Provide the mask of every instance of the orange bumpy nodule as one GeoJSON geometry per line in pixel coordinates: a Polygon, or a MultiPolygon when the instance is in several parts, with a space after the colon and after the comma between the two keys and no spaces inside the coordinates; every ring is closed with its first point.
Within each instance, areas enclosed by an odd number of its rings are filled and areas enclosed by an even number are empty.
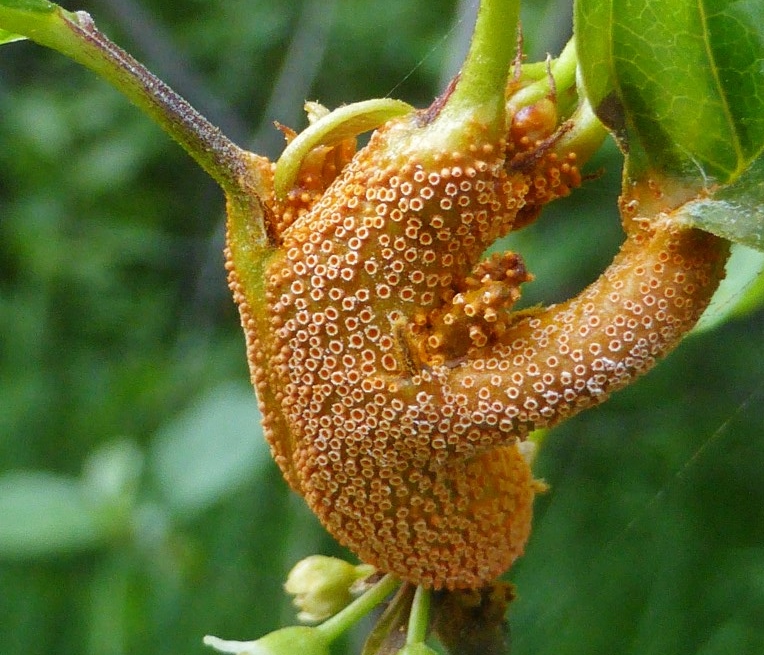
{"type": "MultiPolygon", "coordinates": [[[[533,219],[543,205],[581,183],[575,156],[554,154],[554,134],[538,134],[538,124],[529,120],[532,140],[518,120],[503,139],[493,139],[476,124],[465,130],[472,135],[465,148],[421,151],[412,135],[421,127],[425,113],[416,113],[387,122],[356,155],[347,143],[317,152],[305,165],[290,194],[280,201],[271,190],[263,199],[275,244],[264,266],[264,286],[259,296],[244,287],[242,270],[229,234],[228,269],[247,339],[252,378],[258,392],[266,434],[276,460],[292,488],[299,492],[329,531],[366,562],[411,582],[434,588],[477,588],[494,580],[522,553],[530,531],[533,496],[540,488],[516,445],[532,430],[552,425],[600,401],[651,367],[696,322],[722,275],[726,249],[721,239],[681,226],[658,192],[623,204],[626,241],[612,264],[598,280],[572,300],[540,310],[511,312],[522,282],[530,278],[519,256],[509,253],[479,262],[486,248],[498,238],[533,219]],[[651,219],[639,207],[650,207],[651,219]]],[[[273,179],[270,163],[257,159],[266,181],[273,179]]]]}

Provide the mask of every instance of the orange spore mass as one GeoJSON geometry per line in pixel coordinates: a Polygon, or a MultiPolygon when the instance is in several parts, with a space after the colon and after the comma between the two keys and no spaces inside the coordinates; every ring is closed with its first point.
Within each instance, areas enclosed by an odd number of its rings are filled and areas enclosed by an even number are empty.
{"type": "Polygon", "coordinates": [[[516,126],[507,142],[491,143],[477,139],[461,150],[430,153],[426,156],[392,145],[417,117],[391,121],[342,169],[348,150],[318,153],[287,200],[268,199],[279,244],[265,267],[265,294],[257,299],[241,285],[237,261],[229,261],[230,283],[241,310],[253,379],[260,400],[266,434],[276,460],[290,485],[301,494],[331,534],[365,561],[410,582],[436,588],[477,588],[495,579],[522,553],[530,531],[533,496],[539,487],[515,444],[532,430],[551,425],[597,403],[647,369],[695,323],[722,274],[723,247],[717,238],[677,226],[669,219],[631,222],[623,249],[602,277],[573,300],[531,314],[510,311],[528,274],[519,256],[510,253],[479,263],[488,245],[537,215],[541,206],[581,183],[574,155],[561,158],[538,145],[538,122],[531,122],[533,141],[516,126]]]}

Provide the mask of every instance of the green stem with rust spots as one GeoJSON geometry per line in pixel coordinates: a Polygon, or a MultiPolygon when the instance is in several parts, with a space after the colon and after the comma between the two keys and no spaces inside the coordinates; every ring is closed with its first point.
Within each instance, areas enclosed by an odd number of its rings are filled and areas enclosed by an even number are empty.
{"type": "Polygon", "coordinates": [[[600,147],[608,134],[607,130],[594,113],[588,100],[583,98],[570,118],[571,127],[554,146],[554,151],[562,155],[572,151],[577,155],[579,166],[589,160],[600,147]]]}

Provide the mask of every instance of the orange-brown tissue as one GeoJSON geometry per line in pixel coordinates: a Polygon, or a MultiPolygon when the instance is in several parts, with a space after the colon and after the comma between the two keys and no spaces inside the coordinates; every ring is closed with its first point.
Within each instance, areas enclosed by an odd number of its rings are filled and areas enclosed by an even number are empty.
{"type": "Polygon", "coordinates": [[[247,339],[251,371],[262,409],[265,430],[275,458],[290,485],[303,496],[327,529],[364,561],[408,581],[434,588],[477,588],[495,579],[522,553],[530,531],[533,495],[540,489],[517,445],[531,430],[552,425],[601,400],[645,371],[680,339],[702,312],[722,273],[724,246],[714,237],[677,225],[669,212],[653,221],[636,214],[625,223],[628,237],[618,257],[598,281],[569,302],[532,312],[512,312],[521,284],[531,278],[518,254],[508,253],[480,262],[485,249],[500,237],[534,219],[543,205],[581,183],[575,155],[554,153],[555,133],[539,128],[539,121],[515,121],[503,140],[489,139],[478,125],[468,126],[466,146],[437,151],[416,146],[422,113],[388,121],[351,160],[347,144],[328,148],[309,160],[287,199],[265,198],[276,246],[265,265],[263,290],[256,294],[242,285],[244,263],[229,258],[230,284],[239,305],[247,339]]]}

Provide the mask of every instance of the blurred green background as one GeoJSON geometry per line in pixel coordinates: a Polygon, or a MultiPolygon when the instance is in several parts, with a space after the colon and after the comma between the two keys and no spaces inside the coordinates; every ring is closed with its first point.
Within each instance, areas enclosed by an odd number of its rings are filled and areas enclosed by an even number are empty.
{"type": "MultiPolygon", "coordinates": [[[[108,86],[64,58],[26,42],[0,49],[0,652],[4,655],[151,655],[203,653],[202,634],[248,640],[295,619],[280,586],[293,562],[313,552],[344,555],[283,483],[262,442],[236,313],[224,281],[222,195],[182,151],[108,86]]],[[[754,310],[692,337],[643,381],[550,433],[535,468],[552,490],[537,501],[535,530],[525,555],[510,574],[520,594],[510,613],[516,654],[740,654],[764,653],[764,376],[762,369],[764,311],[754,310]]],[[[272,120],[302,128],[302,100],[315,98],[330,106],[387,94],[426,106],[454,71],[465,49],[476,1],[436,0],[220,0],[84,0],[65,7],[90,11],[101,28],[187,97],[240,144],[272,156],[282,147],[272,120]]],[[[526,303],[567,298],[598,275],[622,239],[615,208],[620,170],[619,154],[610,145],[588,169],[599,174],[571,199],[557,203],[537,225],[511,239],[539,279],[526,288],[526,303]]],[[[570,30],[570,0],[529,0],[524,7],[526,49],[534,58],[559,51],[570,30]]],[[[722,310],[740,299],[748,283],[735,279],[722,310]]],[[[759,272],[762,259],[742,254],[739,268],[759,272]]]]}

